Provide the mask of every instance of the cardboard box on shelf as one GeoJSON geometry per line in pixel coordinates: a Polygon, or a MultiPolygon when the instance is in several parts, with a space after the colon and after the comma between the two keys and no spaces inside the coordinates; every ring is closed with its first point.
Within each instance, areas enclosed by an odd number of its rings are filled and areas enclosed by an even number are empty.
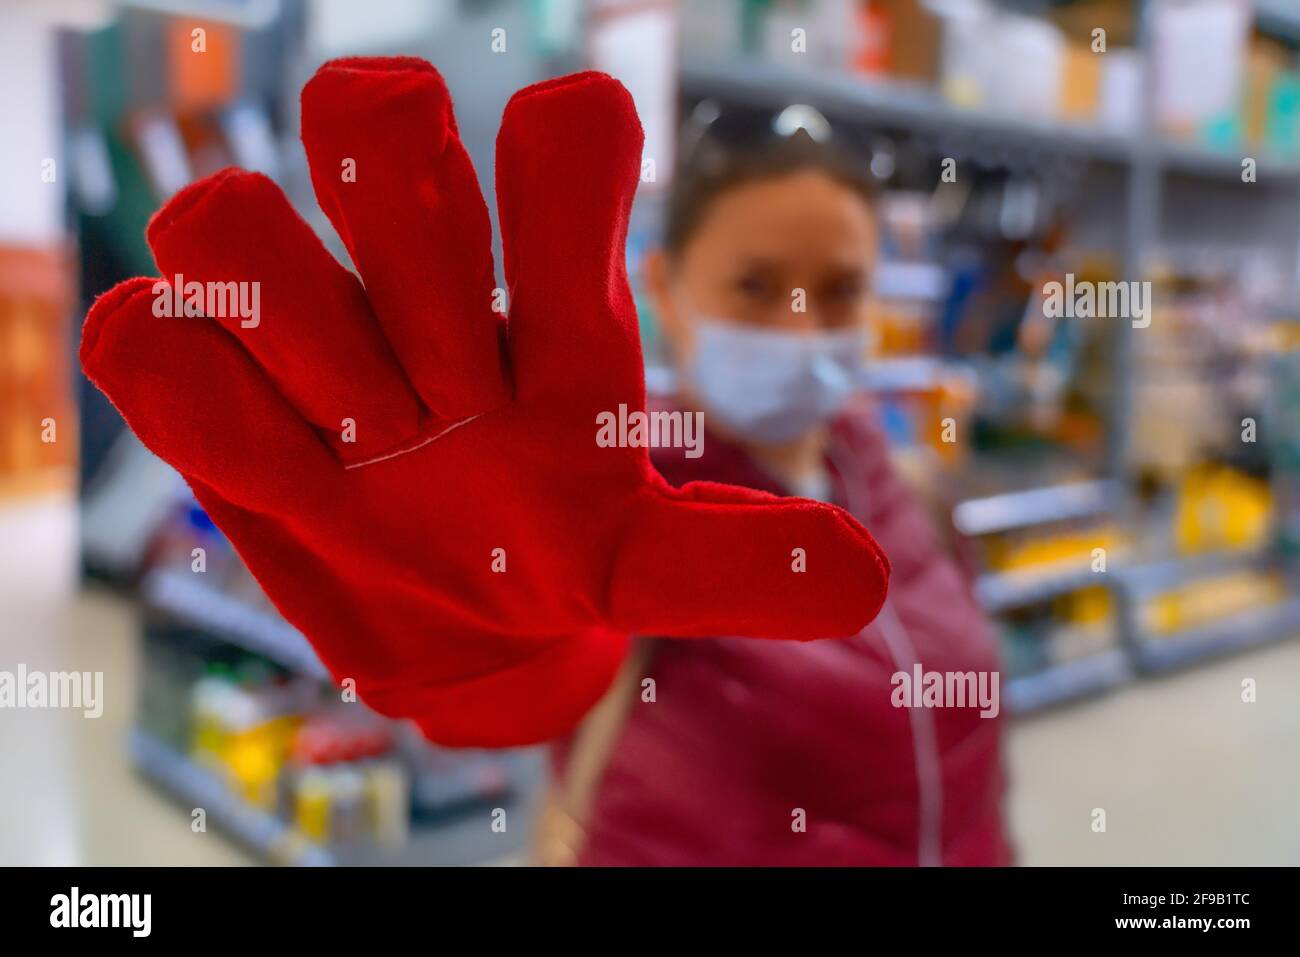
{"type": "Polygon", "coordinates": [[[1242,130],[1246,142],[1252,144],[1264,144],[1268,132],[1270,110],[1273,100],[1273,92],[1278,80],[1290,63],[1286,50],[1280,43],[1263,37],[1252,37],[1246,53],[1245,76],[1242,103],[1242,130]]]}
{"type": "Polygon", "coordinates": [[[1062,75],[1060,113],[1065,118],[1078,121],[1092,121],[1097,117],[1100,98],[1102,70],[1102,54],[1094,53],[1091,46],[1075,41],[1069,41],[1066,45],[1062,75]]]}
{"type": "Polygon", "coordinates": [[[1032,17],[1004,13],[996,19],[996,31],[989,40],[996,42],[996,58],[991,75],[990,106],[1021,118],[1051,119],[1058,114],[1063,96],[1066,43],[1059,29],[1049,22],[1032,17]]]}
{"type": "Polygon", "coordinates": [[[933,84],[938,77],[943,35],[943,21],[919,0],[879,0],[887,25],[888,39],[887,67],[890,74],[898,78],[933,84]]]}
{"type": "Polygon", "coordinates": [[[1142,120],[1142,86],[1146,62],[1139,51],[1131,49],[1111,49],[1101,60],[1101,73],[1097,121],[1102,128],[1124,134],[1132,134],[1140,128],[1142,120]]]}
{"type": "Polygon", "coordinates": [[[1293,157],[1300,152],[1300,71],[1289,69],[1278,72],[1274,78],[1269,93],[1264,133],[1261,141],[1266,149],[1276,155],[1293,157]]]}
{"type": "Polygon", "coordinates": [[[1164,132],[1193,139],[1222,140],[1221,128],[1235,133],[1241,101],[1251,17],[1249,6],[1236,0],[1193,0],[1176,4],[1156,4],[1152,18],[1152,63],[1157,121],[1164,132]]]}
{"type": "Polygon", "coordinates": [[[1067,5],[1054,7],[1049,16],[1071,42],[1084,44],[1090,51],[1097,36],[1095,31],[1102,30],[1106,51],[1118,47],[1132,47],[1135,43],[1135,4],[1130,0],[1078,0],[1067,5]]]}

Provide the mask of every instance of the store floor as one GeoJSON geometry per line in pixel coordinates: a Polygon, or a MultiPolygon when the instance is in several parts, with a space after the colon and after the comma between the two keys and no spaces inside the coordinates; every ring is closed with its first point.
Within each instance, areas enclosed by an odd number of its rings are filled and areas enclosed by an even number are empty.
{"type": "MultiPolygon", "coordinates": [[[[1012,724],[1009,743],[1011,786],[1009,817],[1023,864],[1300,865],[1300,639],[1151,682],[1140,682],[1100,699],[1012,724]],[[1258,701],[1247,704],[1240,699],[1243,678],[1256,679],[1258,701]],[[1106,811],[1106,832],[1093,831],[1094,808],[1106,811]]],[[[0,670],[29,669],[103,671],[105,678],[103,716],[89,720],[77,712],[5,710],[0,719],[0,864],[245,864],[253,862],[217,832],[193,833],[189,815],[135,776],[125,758],[124,739],[133,717],[138,629],[133,603],[101,588],[79,589],[75,579],[76,531],[74,507],[67,499],[53,498],[0,507],[0,670]]]]}

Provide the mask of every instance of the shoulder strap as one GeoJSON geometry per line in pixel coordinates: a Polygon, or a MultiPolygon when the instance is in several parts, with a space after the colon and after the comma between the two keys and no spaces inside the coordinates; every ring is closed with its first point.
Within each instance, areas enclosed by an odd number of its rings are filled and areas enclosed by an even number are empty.
{"type": "Polygon", "coordinates": [[[586,840],[586,827],[596,798],[597,790],[616,741],[638,696],[639,689],[654,639],[633,639],[632,648],[607,692],[583,720],[576,731],[562,779],[553,782],[544,804],[538,826],[535,855],[539,864],[550,866],[567,866],[576,864],[586,840]]]}

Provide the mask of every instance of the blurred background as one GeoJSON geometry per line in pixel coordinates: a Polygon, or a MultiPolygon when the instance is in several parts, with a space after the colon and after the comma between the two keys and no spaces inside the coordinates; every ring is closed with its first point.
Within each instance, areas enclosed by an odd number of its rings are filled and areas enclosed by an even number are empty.
{"type": "Polygon", "coordinates": [[[122,278],[156,272],[143,239],[146,220],[179,187],[230,164],[273,176],[336,253],[347,259],[313,197],[298,134],[298,90],[320,62],[342,54],[418,54],[445,75],[490,207],[494,135],[508,95],[537,80],[591,66],[618,75],[635,95],[648,141],[627,251],[653,391],[671,386],[638,264],[657,241],[683,124],[726,107],[774,117],[791,105],[810,105],[851,138],[882,190],[884,253],[876,277],[871,380],[901,467],[951,514],[951,541],[1001,634],[1011,782],[1008,816],[1021,861],[1032,864],[1300,864],[1300,590],[1291,569],[1300,541],[1300,4],[1285,0],[1007,0],[365,0],[10,0],[0,7],[0,651],[0,669],[103,671],[105,712],[0,711],[0,864],[513,863],[523,860],[546,766],[539,752],[472,753],[437,750],[404,726],[328,705],[338,698],[306,641],[275,612],[175,474],[141,447],[74,361],[81,322],[92,299],[122,278]],[[1068,273],[1082,280],[1152,282],[1152,324],[1049,319],[1043,285],[1068,273]],[[1099,835],[1087,823],[1102,794],[1113,826],[1099,835]],[[195,543],[206,551],[206,574],[191,574],[195,543]],[[946,418],[964,423],[953,442],[941,433],[946,418]]]}

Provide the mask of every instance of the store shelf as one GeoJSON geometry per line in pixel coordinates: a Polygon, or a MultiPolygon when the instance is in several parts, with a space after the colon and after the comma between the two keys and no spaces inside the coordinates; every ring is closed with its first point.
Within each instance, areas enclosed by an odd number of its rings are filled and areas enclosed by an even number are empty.
{"type": "MultiPolygon", "coordinates": [[[[1240,178],[1242,158],[1249,155],[1257,161],[1257,183],[1300,181],[1300,160],[1261,155],[1257,147],[1244,145],[1223,151],[1194,143],[1167,142],[1150,149],[1146,141],[1149,131],[1120,132],[1078,122],[1044,119],[1028,119],[985,109],[975,110],[952,105],[927,86],[866,78],[842,71],[788,68],[753,58],[722,61],[688,60],[681,69],[681,86],[687,94],[719,98],[753,106],[771,106],[802,102],[849,119],[882,124],[920,133],[941,134],[959,141],[974,153],[1001,157],[1024,151],[1128,164],[1149,160],[1160,170],[1210,178],[1240,178]]],[[[1286,15],[1300,38],[1299,12],[1286,15]]],[[[1284,22],[1275,15],[1272,22],[1284,22]]]]}
{"type": "Polygon", "coordinates": [[[872,121],[919,132],[930,132],[962,139],[970,146],[1001,154],[1023,150],[1053,154],[1070,154],[1092,159],[1126,162],[1134,157],[1134,142],[1127,136],[1076,123],[1026,119],[1007,114],[965,109],[948,103],[927,87],[888,81],[874,81],[845,72],[793,69],[757,59],[740,58],[724,61],[687,60],[680,69],[681,88],[689,94],[719,98],[740,103],[763,106],[801,102],[845,118],[872,121]]]}
{"type": "Polygon", "coordinates": [[[329,681],[328,672],[305,637],[276,614],[256,608],[207,584],[200,575],[172,569],[158,569],[145,576],[141,588],[147,603],[215,636],[265,657],[295,672],[329,681]]]}
{"type": "Polygon", "coordinates": [[[1263,31],[1293,43],[1300,43],[1300,9],[1294,0],[1254,0],[1256,26],[1263,31]]]}
{"type": "MultiPolygon", "coordinates": [[[[285,821],[246,803],[227,788],[217,775],[194,762],[146,730],[135,728],[130,737],[130,754],[137,771],[187,808],[203,808],[209,824],[221,830],[258,858],[280,866],[407,866],[424,865],[465,866],[503,861],[521,855],[531,839],[531,826],[516,824],[500,834],[491,830],[491,815],[484,813],[451,818],[440,824],[415,827],[403,848],[390,850],[371,845],[324,847],[307,840],[285,821]]],[[[529,822],[535,817],[531,806],[541,774],[534,768],[522,790],[525,799],[501,799],[510,820],[529,822]]]]}
{"type": "Polygon", "coordinates": [[[1275,553],[1269,548],[1258,547],[1231,551],[1220,551],[1174,558],[1156,562],[1128,565],[1116,570],[1118,581],[1135,596],[1139,597],[1175,587],[1197,578],[1212,577],[1240,570],[1258,567],[1276,559],[1275,553]]]}
{"type": "Polygon", "coordinates": [[[976,598],[987,612],[995,613],[1044,601],[1087,588],[1109,585],[1109,573],[1093,572],[1089,566],[1051,573],[1033,572],[997,573],[980,575],[975,581],[973,588],[976,598]]]}
{"type": "Polygon", "coordinates": [[[191,808],[203,808],[209,822],[227,833],[245,848],[261,858],[275,864],[301,866],[329,866],[338,862],[327,850],[304,840],[283,821],[246,803],[230,792],[216,775],[185,757],[147,731],[136,729],[130,738],[130,753],[137,770],[169,794],[191,808]]]}
{"type": "Polygon", "coordinates": [[[953,508],[952,519],[957,530],[968,536],[981,536],[1058,521],[1066,521],[1108,513],[1122,498],[1123,490],[1121,484],[1112,480],[1100,480],[1029,489],[964,501],[953,508]]]}
{"type": "Polygon", "coordinates": [[[968,364],[948,361],[929,356],[914,356],[876,359],[868,363],[862,375],[861,385],[866,391],[880,393],[921,392],[933,390],[945,382],[961,379],[973,384],[976,374],[968,364]]]}
{"type": "MultiPolygon", "coordinates": [[[[914,356],[874,359],[867,364],[861,375],[860,387],[868,392],[883,393],[917,392],[931,390],[948,381],[963,379],[973,384],[976,374],[969,364],[943,360],[935,356],[914,356]]],[[[660,365],[647,365],[645,372],[647,394],[654,396],[671,397],[675,394],[677,383],[675,369],[660,365]]]]}
{"type": "Polygon", "coordinates": [[[1120,648],[1050,667],[1038,673],[1016,677],[1009,680],[1003,694],[1003,699],[1010,713],[1022,715],[1097,694],[1130,680],[1133,674],[1127,657],[1120,648]]]}
{"type": "Polygon", "coordinates": [[[225,24],[244,29],[260,29],[268,27],[280,16],[281,5],[279,0],[241,0],[233,3],[227,0],[128,0],[119,0],[122,6],[152,13],[198,19],[225,24]]]}
{"type": "Polygon", "coordinates": [[[877,266],[872,285],[873,294],[880,299],[931,302],[940,302],[947,296],[951,283],[951,273],[941,264],[922,261],[913,262],[895,259],[888,259],[877,266]]]}
{"type": "Polygon", "coordinates": [[[1277,183],[1293,187],[1300,179],[1300,160],[1261,154],[1257,147],[1245,143],[1227,150],[1194,144],[1169,142],[1161,145],[1155,155],[1159,166],[1167,172],[1211,178],[1241,181],[1243,159],[1249,157],[1256,160],[1256,181],[1250,185],[1277,183]]]}
{"type": "Polygon", "coordinates": [[[1253,610],[1214,622],[1161,637],[1145,636],[1134,645],[1135,664],[1140,670],[1150,673],[1170,671],[1211,658],[1294,637],[1300,634],[1300,596],[1267,608],[1253,610]]]}

